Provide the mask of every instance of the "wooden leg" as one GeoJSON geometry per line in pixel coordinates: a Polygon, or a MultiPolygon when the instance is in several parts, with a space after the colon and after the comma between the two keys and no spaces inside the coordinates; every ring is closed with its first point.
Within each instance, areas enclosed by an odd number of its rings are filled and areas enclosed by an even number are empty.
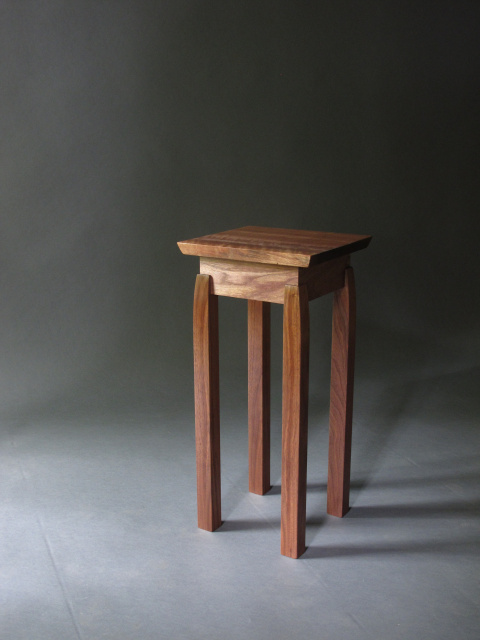
{"type": "Polygon", "coordinates": [[[334,292],[332,345],[329,451],[327,497],[327,513],[343,518],[349,509],[350,471],[352,426],[354,370],[355,348],[355,324],[356,316],[355,287],[353,269],[349,266],[345,272],[345,283],[343,288],[334,292]]]}
{"type": "Polygon", "coordinates": [[[283,392],[282,471],[281,504],[281,554],[297,559],[305,550],[306,490],[308,418],[309,327],[308,293],[305,285],[300,286],[286,285],[285,290],[283,336],[283,392]]]}
{"type": "Polygon", "coordinates": [[[220,445],[219,404],[219,360],[218,337],[218,298],[211,293],[211,275],[197,275],[194,298],[193,328],[194,338],[194,370],[197,485],[198,527],[212,532],[221,525],[220,445]]]}
{"type": "Polygon", "coordinates": [[[270,303],[260,301],[248,300],[248,413],[249,435],[249,491],[256,494],[263,495],[270,489],[270,327],[270,303]]]}

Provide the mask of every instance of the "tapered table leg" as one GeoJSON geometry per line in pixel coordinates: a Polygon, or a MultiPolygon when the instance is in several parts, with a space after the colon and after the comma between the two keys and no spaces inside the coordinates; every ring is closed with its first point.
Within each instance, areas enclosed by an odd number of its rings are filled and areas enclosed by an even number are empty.
{"type": "Polygon", "coordinates": [[[282,442],[281,531],[281,554],[297,559],[305,550],[306,490],[308,420],[309,329],[309,318],[308,295],[306,287],[287,285],[285,289],[283,333],[283,371],[282,442]]]}
{"type": "Polygon", "coordinates": [[[343,288],[334,292],[332,343],[331,388],[330,397],[330,421],[327,499],[327,513],[343,518],[349,509],[350,472],[352,428],[355,341],[356,301],[353,269],[348,267],[345,272],[345,283],[343,288]]]}
{"type": "Polygon", "coordinates": [[[249,491],[261,495],[265,494],[270,488],[270,322],[270,303],[248,299],[248,413],[249,435],[249,491]]]}
{"type": "Polygon", "coordinates": [[[194,297],[193,329],[194,339],[194,372],[197,487],[198,527],[212,532],[221,525],[220,445],[219,404],[219,359],[218,336],[218,297],[211,293],[211,275],[197,275],[194,297]]]}

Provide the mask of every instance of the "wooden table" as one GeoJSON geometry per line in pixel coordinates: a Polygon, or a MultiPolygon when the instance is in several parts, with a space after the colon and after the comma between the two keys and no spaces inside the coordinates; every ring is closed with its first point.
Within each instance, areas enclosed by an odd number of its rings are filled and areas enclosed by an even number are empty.
{"type": "Polygon", "coordinates": [[[349,496],[355,342],[355,286],[350,254],[368,246],[371,236],[248,226],[177,243],[183,254],[200,256],[200,274],[196,277],[193,320],[198,527],[212,532],[221,525],[218,319],[218,295],[248,299],[248,410],[249,432],[249,491],[263,495],[270,489],[270,303],[284,304],[283,341],[281,522],[281,554],[297,559],[305,550],[309,350],[309,301],[334,291],[333,317],[327,510],[329,514],[341,517],[349,510],[349,496]]]}

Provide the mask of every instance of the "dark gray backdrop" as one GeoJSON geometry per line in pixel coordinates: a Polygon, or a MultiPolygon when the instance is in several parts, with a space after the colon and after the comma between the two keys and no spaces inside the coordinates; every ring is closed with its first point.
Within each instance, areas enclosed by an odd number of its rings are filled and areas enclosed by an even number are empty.
{"type": "MultiPolygon", "coordinates": [[[[358,376],[373,381],[387,377],[404,385],[447,376],[448,383],[475,392],[480,341],[478,280],[479,6],[478,2],[198,2],[177,0],[160,2],[3,2],[0,7],[1,168],[0,173],[0,413],[11,419],[53,411],[181,411],[192,408],[191,311],[196,259],[182,256],[176,246],[178,240],[248,224],[373,234],[372,245],[354,259],[359,294],[358,376]]],[[[238,389],[238,403],[245,401],[245,302],[221,300],[222,385],[238,389]]],[[[312,385],[323,390],[328,376],[329,302],[312,305],[312,385]]],[[[274,308],[274,380],[279,380],[281,307],[274,308]]]]}

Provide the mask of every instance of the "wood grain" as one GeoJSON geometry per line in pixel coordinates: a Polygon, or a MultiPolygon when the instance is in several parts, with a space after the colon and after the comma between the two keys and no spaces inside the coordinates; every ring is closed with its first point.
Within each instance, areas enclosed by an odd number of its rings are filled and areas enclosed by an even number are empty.
{"type": "Polygon", "coordinates": [[[371,236],[313,231],[248,226],[178,242],[178,246],[184,254],[241,261],[305,267],[357,251],[366,247],[371,240],[371,236]]]}
{"type": "Polygon", "coordinates": [[[308,294],[306,285],[299,286],[285,286],[283,335],[282,442],[281,528],[281,554],[297,559],[305,550],[307,444],[308,436],[308,389],[309,367],[309,315],[308,294]]]}
{"type": "Polygon", "coordinates": [[[194,354],[198,521],[199,528],[214,531],[221,523],[220,447],[218,320],[218,295],[248,299],[249,411],[249,488],[253,493],[264,494],[270,489],[270,303],[284,304],[283,343],[281,541],[281,554],[297,559],[305,550],[309,353],[309,301],[334,291],[327,508],[329,514],[341,517],[348,511],[349,503],[355,346],[355,287],[353,271],[349,265],[350,254],[368,246],[371,236],[248,226],[177,243],[184,254],[200,256],[200,272],[196,281],[194,301],[194,354]]]}
{"type": "Polygon", "coordinates": [[[249,491],[256,494],[263,495],[270,490],[270,344],[270,303],[248,300],[248,414],[249,436],[249,491]]]}
{"type": "Polygon", "coordinates": [[[345,286],[334,293],[332,332],[332,354],[331,377],[329,451],[327,495],[327,513],[343,518],[349,507],[350,472],[354,376],[356,308],[355,287],[353,268],[349,267],[345,273],[345,286]]]}
{"type": "Polygon", "coordinates": [[[314,265],[307,268],[299,268],[299,285],[306,284],[308,292],[308,297],[310,301],[343,287],[346,267],[349,263],[349,256],[342,257],[333,259],[330,261],[314,265]]]}
{"type": "Polygon", "coordinates": [[[218,306],[218,298],[211,293],[212,285],[210,276],[199,274],[196,279],[193,318],[194,354],[195,427],[196,439],[198,527],[212,532],[221,525],[220,439],[219,392],[218,306]]]}
{"type": "Polygon", "coordinates": [[[212,276],[214,294],[225,296],[283,304],[284,300],[284,289],[286,285],[297,285],[306,284],[310,301],[343,287],[344,281],[344,272],[349,262],[349,256],[345,256],[305,268],[256,263],[249,263],[238,261],[207,258],[200,258],[200,273],[212,276]]]}
{"type": "Polygon", "coordinates": [[[200,258],[200,272],[213,276],[213,292],[217,295],[284,304],[284,288],[286,284],[298,284],[298,268],[256,263],[217,259],[200,258]]]}

